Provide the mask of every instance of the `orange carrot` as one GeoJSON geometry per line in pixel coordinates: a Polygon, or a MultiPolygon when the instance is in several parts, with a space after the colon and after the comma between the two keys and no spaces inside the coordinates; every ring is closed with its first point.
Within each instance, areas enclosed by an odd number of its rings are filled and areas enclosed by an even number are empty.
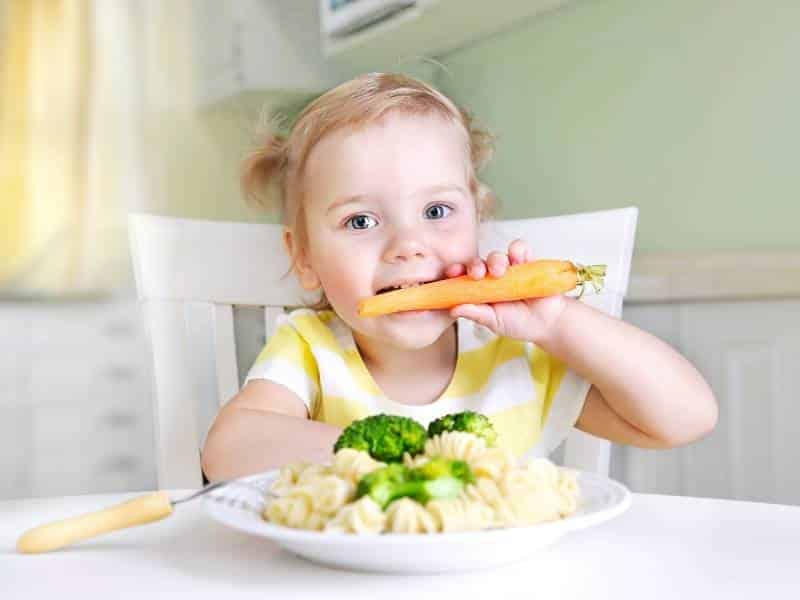
{"type": "Polygon", "coordinates": [[[588,282],[598,291],[602,286],[606,270],[605,265],[581,266],[568,261],[552,260],[539,260],[531,262],[509,266],[505,274],[498,278],[487,277],[476,281],[466,275],[384,293],[364,299],[359,305],[359,316],[378,316],[396,312],[414,310],[446,309],[461,304],[475,304],[492,303],[542,297],[564,293],[579,287],[583,294],[583,288],[588,282]]]}

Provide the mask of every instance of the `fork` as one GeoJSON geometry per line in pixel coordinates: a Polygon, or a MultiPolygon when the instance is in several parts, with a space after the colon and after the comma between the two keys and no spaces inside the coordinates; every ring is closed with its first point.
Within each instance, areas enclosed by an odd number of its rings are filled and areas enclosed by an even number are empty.
{"type": "Polygon", "coordinates": [[[240,480],[226,480],[212,483],[182,499],[172,500],[165,491],[158,491],[138,497],[104,509],[49,523],[27,530],[17,541],[17,550],[22,553],[41,553],[59,549],[84,540],[109,532],[162,520],[172,514],[175,506],[192,500],[226,486],[242,486],[258,493],[259,505],[255,506],[243,499],[232,497],[210,495],[209,499],[229,506],[255,512],[261,513],[267,497],[274,497],[275,495],[253,483],[240,480]]]}

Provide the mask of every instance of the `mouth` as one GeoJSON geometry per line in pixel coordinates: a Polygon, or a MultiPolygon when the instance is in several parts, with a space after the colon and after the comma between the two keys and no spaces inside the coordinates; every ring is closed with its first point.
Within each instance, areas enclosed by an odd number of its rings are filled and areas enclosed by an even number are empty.
{"type": "Polygon", "coordinates": [[[429,283],[436,280],[422,280],[424,281],[409,282],[405,282],[399,283],[395,285],[384,287],[379,289],[374,293],[377,295],[402,289],[417,287],[424,284],[429,283]]]}

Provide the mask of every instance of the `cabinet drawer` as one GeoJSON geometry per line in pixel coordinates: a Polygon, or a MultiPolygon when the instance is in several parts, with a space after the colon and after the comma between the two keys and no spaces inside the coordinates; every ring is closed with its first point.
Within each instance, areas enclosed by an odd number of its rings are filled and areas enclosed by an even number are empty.
{"type": "Polygon", "coordinates": [[[91,478],[87,489],[87,493],[100,493],[153,490],[157,485],[155,463],[151,460],[147,460],[142,457],[121,453],[115,453],[103,458],[91,466],[91,478]]]}
{"type": "Polygon", "coordinates": [[[105,467],[103,463],[85,464],[71,462],[59,457],[52,457],[46,462],[37,463],[30,475],[30,496],[54,496],[133,491],[152,489],[156,486],[155,466],[140,460],[121,455],[116,459],[118,463],[128,465],[124,469],[116,468],[110,469],[105,467]]]}
{"type": "Polygon", "coordinates": [[[112,404],[102,406],[89,405],[77,406],[55,405],[33,407],[32,439],[33,453],[31,476],[35,495],[82,493],[131,490],[136,482],[149,481],[154,472],[151,412],[112,404]]]}
{"type": "Polygon", "coordinates": [[[37,447],[52,444],[61,445],[67,442],[78,445],[86,443],[91,446],[98,445],[93,441],[107,435],[111,436],[108,440],[103,437],[103,442],[113,441],[113,436],[119,436],[120,443],[126,441],[129,435],[138,435],[152,429],[152,409],[144,403],[133,406],[127,403],[110,399],[103,403],[87,403],[80,405],[53,403],[32,406],[33,425],[32,432],[34,443],[37,447]]]}
{"type": "Polygon", "coordinates": [[[8,379],[23,376],[27,371],[31,353],[29,318],[27,312],[22,309],[0,304],[0,311],[10,311],[6,313],[0,312],[0,386],[8,379]]]}
{"type": "Polygon", "coordinates": [[[22,406],[30,404],[30,395],[29,382],[21,376],[7,375],[0,374],[0,407],[5,406],[22,406]]]}
{"type": "Polygon", "coordinates": [[[31,433],[31,410],[29,406],[0,407],[0,499],[20,498],[29,496],[31,492],[30,470],[32,462],[31,433]]]}
{"type": "Polygon", "coordinates": [[[51,349],[61,349],[79,347],[112,347],[122,344],[143,342],[143,328],[137,305],[91,304],[62,305],[50,310],[37,311],[31,318],[30,325],[31,346],[34,350],[51,349]]]}
{"type": "Polygon", "coordinates": [[[59,356],[41,356],[33,362],[30,384],[31,403],[37,404],[59,402],[72,403],[105,402],[119,398],[123,400],[134,399],[138,396],[150,396],[149,368],[145,363],[145,357],[117,350],[101,355],[93,349],[88,352],[75,352],[69,355],[59,356]]]}

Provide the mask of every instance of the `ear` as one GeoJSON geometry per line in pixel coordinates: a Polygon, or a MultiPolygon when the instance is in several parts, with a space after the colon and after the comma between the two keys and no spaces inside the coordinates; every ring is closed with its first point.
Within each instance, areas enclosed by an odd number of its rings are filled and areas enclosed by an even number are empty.
{"type": "Polygon", "coordinates": [[[294,255],[294,251],[297,250],[297,260],[294,268],[301,286],[308,291],[313,291],[321,287],[321,283],[316,273],[313,269],[310,261],[307,249],[300,244],[292,230],[288,228],[284,228],[283,235],[284,244],[290,257],[294,255]]]}

